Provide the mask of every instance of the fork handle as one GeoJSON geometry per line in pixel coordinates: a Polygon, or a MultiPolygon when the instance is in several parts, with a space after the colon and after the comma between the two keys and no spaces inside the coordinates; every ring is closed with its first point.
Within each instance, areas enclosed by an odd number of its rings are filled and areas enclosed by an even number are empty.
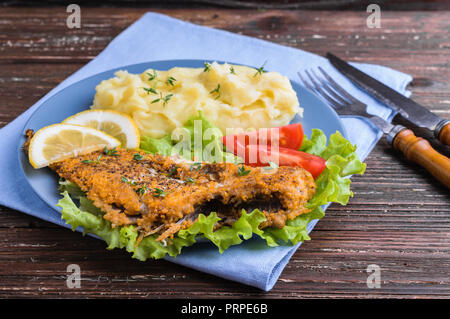
{"type": "Polygon", "coordinates": [[[401,151],[405,155],[407,159],[420,165],[423,167],[438,180],[450,190],[450,159],[433,149],[428,141],[415,135],[411,130],[405,128],[397,133],[392,142],[394,149],[401,151]]]}

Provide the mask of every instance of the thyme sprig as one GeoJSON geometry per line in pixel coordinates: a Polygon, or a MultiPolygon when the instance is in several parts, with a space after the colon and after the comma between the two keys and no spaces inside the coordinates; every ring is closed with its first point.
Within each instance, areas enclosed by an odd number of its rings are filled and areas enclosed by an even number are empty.
{"type": "Polygon", "coordinates": [[[152,93],[153,94],[157,94],[159,93],[155,90],[157,89],[151,88],[147,88],[143,87],[143,88],[148,94],[152,93]]]}
{"type": "Polygon", "coordinates": [[[244,166],[245,165],[242,165],[238,167],[238,175],[241,176],[245,176],[249,174],[250,172],[250,170],[246,170],[244,166]]]}
{"type": "Polygon", "coordinates": [[[161,91],[160,93],[160,97],[150,102],[153,103],[151,104],[156,103],[161,101],[163,102],[163,106],[166,106],[169,101],[174,94],[168,94],[164,96],[163,95],[161,91]]]}
{"type": "Polygon", "coordinates": [[[102,155],[99,155],[96,160],[85,160],[81,161],[81,163],[90,164],[100,164],[100,161],[102,157],[102,155]]]}
{"type": "Polygon", "coordinates": [[[173,77],[171,76],[166,80],[166,84],[169,85],[174,86],[174,82],[178,81],[173,77]]]}
{"type": "Polygon", "coordinates": [[[104,149],[104,154],[110,156],[119,156],[118,151],[117,152],[116,147],[112,148],[113,149],[108,149],[108,148],[106,145],[104,149]]]}
{"type": "Polygon", "coordinates": [[[207,62],[204,62],[204,67],[203,72],[209,72],[211,68],[211,64],[207,62]]]}
{"type": "Polygon", "coordinates": [[[154,188],[154,191],[153,196],[156,197],[164,197],[166,194],[163,190],[158,188],[154,188]]]}
{"type": "Polygon", "coordinates": [[[262,66],[258,68],[255,68],[256,72],[253,77],[256,77],[258,75],[262,75],[263,73],[267,73],[268,71],[264,69],[266,62],[267,64],[267,59],[262,66]]]}
{"type": "Polygon", "coordinates": [[[148,81],[152,81],[158,78],[158,76],[156,70],[153,70],[153,73],[146,72],[147,75],[149,76],[148,81]]]}
{"type": "Polygon", "coordinates": [[[135,181],[127,179],[127,178],[123,176],[122,175],[121,180],[124,182],[132,186],[136,186],[138,184],[135,181]]]}
{"type": "Polygon", "coordinates": [[[142,195],[146,194],[149,189],[148,188],[145,184],[144,186],[140,187],[137,189],[136,190],[137,193],[142,195]]]}
{"type": "Polygon", "coordinates": [[[218,95],[214,98],[217,99],[219,98],[221,94],[220,89],[220,83],[219,83],[216,88],[209,92],[211,94],[216,94],[218,95]]]}

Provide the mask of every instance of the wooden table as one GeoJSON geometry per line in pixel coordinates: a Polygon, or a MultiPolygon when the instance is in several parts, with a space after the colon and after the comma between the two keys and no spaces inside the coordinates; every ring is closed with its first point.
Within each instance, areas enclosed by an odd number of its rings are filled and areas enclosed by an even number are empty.
{"type": "MultiPolygon", "coordinates": [[[[450,297],[450,196],[424,170],[397,157],[383,140],[368,157],[366,175],[353,177],[354,197],[346,207],[333,204],[311,234],[312,240],[304,243],[291,259],[274,288],[269,293],[162,261],[138,262],[121,250],[107,251],[104,243],[13,210],[0,206],[0,297],[109,297],[154,298],[186,297],[337,298],[347,297],[364,298],[382,297],[409,298],[450,297]],[[79,264],[82,271],[81,288],[69,289],[66,285],[68,264],[79,264]],[[381,266],[381,288],[369,289],[366,284],[368,274],[366,270],[371,263],[381,266]]],[[[365,12],[229,10],[213,9],[171,9],[157,11],[188,21],[259,38],[323,55],[329,50],[349,60],[385,65],[413,75],[415,79],[411,87],[413,98],[443,117],[450,120],[450,12],[382,12],[382,29],[367,29],[365,12]]],[[[82,8],[82,29],[68,29],[65,24],[67,15],[64,8],[0,8],[0,126],[4,126],[24,111],[65,78],[91,60],[118,34],[144,13],[147,9],[107,8],[82,8]]]]}

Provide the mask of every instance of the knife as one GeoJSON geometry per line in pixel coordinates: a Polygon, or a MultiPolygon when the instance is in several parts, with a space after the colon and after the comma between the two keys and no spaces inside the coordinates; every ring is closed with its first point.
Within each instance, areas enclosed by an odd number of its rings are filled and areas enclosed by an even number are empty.
{"type": "Polygon", "coordinates": [[[436,151],[425,138],[415,136],[414,132],[401,125],[394,125],[380,117],[367,113],[367,105],[350,94],[344,89],[329,75],[320,67],[317,67],[323,76],[318,76],[314,70],[304,71],[309,79],[308,82],[300,71],[298,75],[302,83],[309,89],[321,97],[341,116],[358,116],[368,120],[386,135],[387,141],[397,150],[404,154],[407,159],[422,166],[438,180],[450,190],[450,159],[436,151]]]}
{"type": "Polygon", "coordinates": [[[395,113],[400,115],[405,122],[411,124],[416,127],[425,129],[433,133],[435,137],[443,144],[450,145],[450,121],[443,119],[417,103],[392,89],[337,57],[331,53],[327,53],[327,57],[331,64],[344,75],[357,85],[381,102],[390,107],[395,113]]]}

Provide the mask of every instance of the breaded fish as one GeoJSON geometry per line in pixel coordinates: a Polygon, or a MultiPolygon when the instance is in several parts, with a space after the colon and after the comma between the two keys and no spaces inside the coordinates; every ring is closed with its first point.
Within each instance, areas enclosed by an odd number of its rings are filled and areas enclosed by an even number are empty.
{"type": "Polygon", "coordinates": [[[310,211],[305,206],[307,202],[314,194],[316,186],[310,173],[299,167],[281,167],[270,170],[229,163],[199,163],[186,161],[179,158],[147,154],[141,151],[120,150],[111,152],[100,151],[72,158],[50,165],[59,176],[76,184],[84,191],[93,204],[105,213],[104,219],[110,221],[113,227],[132,224],[137,225],[143,235],[159,234],[158,240],[162,240],[191,225],[197,218],[200,213],[207,214],[214,211],[222,219],[217,227],[226,224],[230,225],[239,218],[242,208],[249,212],[256,208],[262,211],[268,219],[259,226],[281,228],[285,226],[285,222],[310,211]]]}

